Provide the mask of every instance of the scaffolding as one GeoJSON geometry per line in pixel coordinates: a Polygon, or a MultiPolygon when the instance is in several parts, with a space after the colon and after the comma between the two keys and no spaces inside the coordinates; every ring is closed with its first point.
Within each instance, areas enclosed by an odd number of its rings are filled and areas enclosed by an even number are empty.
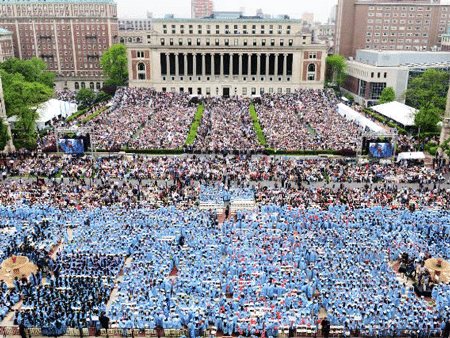
{"type": "Polygon", "coordinates": [[[357,150],[357,159],[361,158],[364,144],[364,139],[368,140],[373,139],[379,139],[383,138],[392,140],[393,150],[394,148],[392,158],[395,158],[396,152],[396,147],[398,139],[398,133],[396,129],[395,131],[391,132],[384,132],[364,131],[361,136],[359,146],[357,150]]]}
{"type": "Polygon", "coordinates": [[[72,133],[81,134],[85,135],[89,134],[90,138],[90,148],[91,154],[95,156],[96,154],[96,145],[95,131],[94,127],[89,126],[85,127],[73,126],[75,127],[69,128],[55,128],[55,137],[57,150],[58,154],[60,152],[59,145],[59,140],[61,135],[72,133]]]}

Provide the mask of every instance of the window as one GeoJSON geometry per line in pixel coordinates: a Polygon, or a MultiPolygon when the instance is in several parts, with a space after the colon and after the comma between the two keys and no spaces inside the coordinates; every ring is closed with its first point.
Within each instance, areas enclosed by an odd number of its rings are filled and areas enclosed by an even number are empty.
{"type": "Polygon", "coordinates": [[[191,46],[192,44],[192,39],[190,38],[188,38],[187,41],[188,46],[191,46]]]}
{"type": "Polygon", "coordinates": [[[310,53],[309,54],[309,59],[316,59],[317,57],[317,56],[316,52],[312,52],[310,53]]]}
{"type": "Polygon", "coordinates": [[[242,95],[247,95],[247,88],[242,88],[242,95]]]}
{"type": "Polygon", "coordinates": [[[314,81],[315,79],[315,74],[308,74],[307,79],[309,81],[314,81]]]}
{"type": "Polygon", "coordinates": [[[275,46],[275,39],[271,39],[271,46],[275,46]]]}
{"type": "Polygon", "coordinates": [[[358,96],[363,97],[365,97],[366,88],[367,86],[367,82],[363,80],[359,80],[358,95],[358,96]]]}
{"type": "Polygon", "coordinates": [[[102,83],[98,82],[96,84],[96,89],[99,90],[100,90],[101,86],[101,84],[102,83]]]}
{"type": "Polygon", "coordinates": [[[218,46],[219,46],[219,39],[215,39],[215,45],[218,46]]]}
{"type": "Polygon", "coordinates": [[[181,38],[179,38],[179,46],[182,46],[183,44],[183,39],[181,38]]]}
{"type": "Polygon", "coordinates": [[[164,46],[165,44],[165,39],[163,38],[161,38],[160,43],[161,41],[161,46],[164,46]]]}
{"type": "Polygon", "coordinates": [[[308,72],[315,72],[315,64],[312,63],[308,65],[308,72]]]}
{"type": "Polygon", "coordinates": [[[225,39],[224,42],[225,46],[229,46],[229,39],[225,39]]]}
{"type": "Polygon", "coordinates": [[[145,64],[143,63],[139,63],[138,66],[138,71],[145,71],[145,64]]]}
{"type": "Polygon", "coordinates": [[[86,82],[81,82],[81,88],[86,88],[85,83],[86,82]]]}
{"type": "Polygon", "coordinates": [[[95,89],[95,85],[94,82],[90,82],[90,89],[93,89],[91,90],[95,89]]]}
{"type": "Polygon", "coordinates": [[[208,37],[206,40],[206,46],[210,46],[210,40],[208,37]]]}
{"type": "Polygon", "coordinates": [[[79,83],[77,82],[74,83],[75,90],[78,90],[79,88],[79,83]]]}
{"type": "Polygon", "coordinates": [[[293,46],[293,39],[289,39],[289,46],[293,46]]]}
{"type": "Polygon", "coordinates": [[[144,51],[137,51],[137,57],[139,58],[143,58],[144,56],[144,51]]]}
{"type": "Polygon", "coordinates": [[[376,100],[380,98],[381,94],[381,93],[386,86],[386,83],[381,83],[373,82],[375,83],[370,83],[370,96],[369,94],[370,99],[374,99],[376,100]]]}
{"type": "Polygon", "coordinates": [[[200,46],[201,44],[201,40],[199,37],[197,40],[197,46],[200,46]]]}
{"type": "Polygon", "coordinates": [[[170,38],[170,43],[169,41],[170,46],[173,46],[173,42],[174,44],[173,39],[174,38],[170,38]]]}
{"type": "Polygon", "coordinates": [[[284,40],[282,39],[280,39],[280,46],[284,46],[284,40]]]}

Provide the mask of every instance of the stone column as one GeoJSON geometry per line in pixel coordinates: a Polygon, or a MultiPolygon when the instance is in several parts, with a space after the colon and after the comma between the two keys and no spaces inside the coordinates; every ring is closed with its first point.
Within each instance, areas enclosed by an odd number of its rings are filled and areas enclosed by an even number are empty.
{"type": "Polygon", "coordinates": [[[168,53],[166,53],[166,75],[168,76],[172,75],[170,73],[170,54],[168,53]]]}
{"type": "Polygon", "coordinates": [[[224,72],[224,53],[220,53],[220,67],[221,71],[220,72],[220,76],[224,76],[225,75],[224,72]]]}
{"type": "Polygon", "coordinates": [[[206,54],[204,53],[200,54],[202,55],[202,76],[205,76],[206,74],[206,54]]]}
{"type": "Polygon", "coordinates": [[[251,64],[252,54],[248,53],[248,76],[251,76],[251,64]]]}
{"type": "Polygon", "coordinates": [[[233,57],[233,53],[230,53],[230,70],[229,74],[232,78],[233,75],[234,63],[233,57]]]}
{"type": "Polygon", "coordinates": [[[275,54],[274,70],[274,75],[277,76],[278,76],[278,54],[275,54]]]}
{"type": "Polygon", "coordinates": [[[258,53],[257,56],[257,68],[256,75],[259,76],[261,75],[261,53],[258,53]]]}
{"type": "Polygon", "coordinates": [[[238,74],[240,78],[242,75],[242,64],[243,66],[242,59],[242,55],[244,54],[240,53],[238,54],[239,56],[239,67],[238,74]]]}
{"type": "Polygon", "coordinates": [[[193,53],[193,76],[196,76],[197,74],[197,62],[196,60],[197,58],[195,53],[193,53]]]}
{"type": "Polygon", "coordinates": [[[267,77],[269,74],[269,68],[270,62],[269,64],[270,54],[266,54],[266,66],[265,73],[267,77]]]}
{"type": "Polygon", "coordinates": [[[188,62],[187,53],[182,54],[184,55],[184,76],[187,76],[188,66],[188,62]]]}
{"type": "Polygon", "coordinates": [[[175,75],[178,76],[180,75],[179,70],[179,53],[175,53],[175,75]]]}
{"type": "Polygon", "coordinates": [[[286,53],[284,53],[283,56],[283,76],[286,77],[287,75],[287,58],[288,54],[286,53]]]}

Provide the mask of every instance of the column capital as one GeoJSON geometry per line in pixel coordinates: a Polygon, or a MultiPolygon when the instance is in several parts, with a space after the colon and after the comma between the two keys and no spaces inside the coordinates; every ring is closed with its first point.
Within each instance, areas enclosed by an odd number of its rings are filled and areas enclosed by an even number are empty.
{"type": "Polygon", "coordinates": [[[204,56],[208,53],[202,52],[201,55],[204,56]]]}

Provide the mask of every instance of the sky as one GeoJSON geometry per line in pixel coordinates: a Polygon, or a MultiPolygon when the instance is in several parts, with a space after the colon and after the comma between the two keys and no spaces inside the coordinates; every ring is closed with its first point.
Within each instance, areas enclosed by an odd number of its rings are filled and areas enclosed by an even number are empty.
{"type": "MultiPolygon", "coordinates": [[[[214,11],[238,11],[242,8],[244,8],[245,15],[255,15],[257,9],[262,9],[263,13],[273,15],[286,14],[293,18],[300,19],[303,12],[314,13],[314,21],[326,22],[331,12],[332,7],[337,4],[337,0],[213,0],[214,11]]],[[[153,18],[160,18],[167,14],[173,14],[179,18],[190,18],[190,0],[147,0],[116,0],[118,5],[118,18],[145,18],[147,12],[153,13],[153,18]]]]}

